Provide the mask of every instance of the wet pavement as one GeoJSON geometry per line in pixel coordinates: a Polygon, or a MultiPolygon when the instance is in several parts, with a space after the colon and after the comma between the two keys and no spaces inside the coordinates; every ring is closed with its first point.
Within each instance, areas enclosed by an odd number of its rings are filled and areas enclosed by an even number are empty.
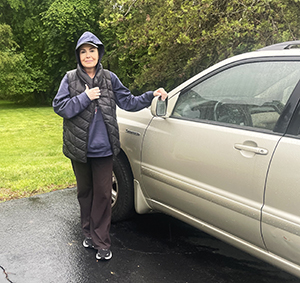
{"type": "Polygon", "coordinates": [[[113,224],[111,230],[113,258],[108,262],[96,261],[95,256],[95,251],[83,248],[79,212],[75,189],[67,189],[29,198],[0,203],[0,283],[12,282],[17,283],[96,283],[100,282],[141,283],[187,283],[227,283],[231,282],[258,283],[281,283],[300,282],[299,279],[230,246],[196,229],[168,216],[159,214],[139,215],[128,221],[113,224]]]}

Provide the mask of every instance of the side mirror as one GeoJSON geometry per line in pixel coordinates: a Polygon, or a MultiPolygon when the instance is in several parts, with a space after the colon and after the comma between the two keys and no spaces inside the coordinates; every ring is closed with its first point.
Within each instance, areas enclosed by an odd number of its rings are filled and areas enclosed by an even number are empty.
{"type": "Polygon", "coordinates": [[[166,115],[167,113],[168,98],[168,96],[164,102],[163,100],[162,102],[161,97],[154,97],[151,104],[151,112],[153,116],[156,116],[161,117],[166,115]]]}

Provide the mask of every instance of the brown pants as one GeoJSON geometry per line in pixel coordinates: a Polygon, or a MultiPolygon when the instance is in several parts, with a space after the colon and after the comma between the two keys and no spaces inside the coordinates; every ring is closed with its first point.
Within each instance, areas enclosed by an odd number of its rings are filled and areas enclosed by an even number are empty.
{"type": "Polygon", "coordinates": [[[98,158],[88,158],[87,163],[81,163],[72,161],[73,170],[76,177],[77,185],[77,197],[79,202],[81,215],[81,223],[84,236],[92,238],[96,250],[97,249],[105,249],[110,248],[111,244],[110,236],[109,234],[111,222],[111,202],[112,180],[113,156],[98,158]]]}

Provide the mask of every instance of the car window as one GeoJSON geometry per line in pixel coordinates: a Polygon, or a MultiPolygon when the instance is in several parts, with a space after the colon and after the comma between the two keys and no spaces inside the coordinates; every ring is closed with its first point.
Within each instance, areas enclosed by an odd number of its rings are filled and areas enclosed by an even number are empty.
{"type": "Polygon", "coordinates": [[[199,83],[186,91],[181,93],[175,106],[172,116],[185,119],[217,121],[217,122],[242,126],[247,126],[269,130],[273,130],[280,115],[292,92],[300,78],[300,62],[277,61],[279,62],[267,62],[249,63],[235,66],[220,72],[199,83]]]}

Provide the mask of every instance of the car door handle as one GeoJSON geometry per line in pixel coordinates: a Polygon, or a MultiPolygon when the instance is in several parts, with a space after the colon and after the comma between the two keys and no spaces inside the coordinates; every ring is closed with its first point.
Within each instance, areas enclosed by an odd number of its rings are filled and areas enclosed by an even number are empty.
{"type": "Polygon", "coordinates": [[[235,149],[251,152],[257,154],[263,155],[267,155],[268,154],[268,150],[263,148],[251,146],[246,145],[242,144],[235,144],[234,147],[235,149]]]}

